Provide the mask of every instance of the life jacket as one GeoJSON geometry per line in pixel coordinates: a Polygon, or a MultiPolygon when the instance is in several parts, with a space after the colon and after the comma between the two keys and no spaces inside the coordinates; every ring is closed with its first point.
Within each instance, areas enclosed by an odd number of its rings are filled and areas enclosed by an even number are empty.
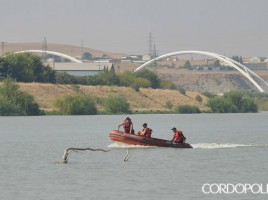
{"type": "MultiPolygon", "coordinates": [[[[151,138],[152,130],[151,128],[146,128],[146,131],[144,135],[146,138],[151,138]]],[[[143,130],[144,132],[145,127],[143,130]]]]}
{"type": "MultiPolygon", "coordinates": [[[[126,133],[130,133],[130,128],[132,124],[132,122],[126,121],[125,122],[123,126],[124,128],[124,132],[126,133]]],[[[132,131],[133,133],[133,130],[132,131]]]]}
{"type": "Polygon", "coordinates": [[[181,130],[178,130],[175,134],[175,138],[174,142],[177,143],[179,143],[184,142],[185,138],[181,130]]]}

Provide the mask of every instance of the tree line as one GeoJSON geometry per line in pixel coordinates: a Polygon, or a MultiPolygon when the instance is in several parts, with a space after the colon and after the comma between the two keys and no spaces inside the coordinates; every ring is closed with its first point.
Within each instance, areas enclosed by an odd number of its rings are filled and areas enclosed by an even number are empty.
{"type": "MultiPolygon", "coordinates": [[[[38,105],[34,100],[33,96],[20,91],[18,86],[14,80],[18,82],[43,82],[69,84],[96,85],[114,85],[131,87],[138,91],[140,87],[165,88],[174,89],[175,87],[173,83],[169,81],[164,81],[159,78],[156,73],[148,69],[144,69],[135,73],[127,71],[117,75],[114,70],[105,70],[101,73],[94,76],[75,77],[65,73],[57,73],[48,66],[45,66],[41,61],[41,57],[27,53],[22,54],[13,54],[0,58],[0,75],[2,79],[6,79],[0,87],[0,115],[38,115],[43,114],[38,105]]],[[[223,95],[222,97],[208,93],[204,93],[209,99],[207,105],[210,109],[210,112],[220,113],[251,112],[257,112],[258,108],[256,103],[256,99],[267,100],[267,95],[260,97],[258,93],[256,94],[238,91],[233,91],[223,95]]],[[[75,94],[63,97],[56,101],[55,105],[58,109],[60,114],[97,114],[96,101],[93,97],[78,92],[75,94]]],[[[119,96],[109,96],[101,102],[105,109],[106,113],[116,114],[123,113],[132,113],[126,98],[119,96]]],[[[185,105],[175,108],[174,113],[199,113],[200,109],[190,106],[185,105]]],[[[195,99],[201,103],[200,97],[195,99]]],[[[171,102],[167,107],[172,107],[171,102]]]]}
{"type": "Polygon", "coordinates": [[[0,57],[0,76],[2,79],[5,78],[11,78],[19,82],[42,82],[42,83],[46,82],[55,83],[56,81],[56,75],[55,71],[51,69],[48,65],[44,65],[42,62],[40,57],[29,53],[21,53],[17,54],[8,54],[4,57],[0,57]]]}
{"type": "Polygon", "coordinates": [[[116,74],[114,68],[110,70],[106,69],[102,72],[96,75],[86,76],[73,76],[67,73],[57,72],[52,69],[49,65],[44,65],[42,61],[40,56],[35,55],[28,53],[21,53],[19,54],[9,54],[4,57],[0,57],[0,77],[3,79],[8,77],[13,79],[19,82],[33,82],[50,83],[69,84],[92,85],[104,85],[129,86],[134,88],[137,90],[142,87],[145,88],[151,87],[154,88],[162,88],[175,89],[175,85],[171,81],[161,80],[156,73],[150,70],[146,69],[140,71],[136,73],[132,72],[124,72],[120,74],[116,74]]]}
{"type": "Polygon", "coordinates": [[[73,76],[67,73],[56,73],[56,83],[63,84],[74,84],[87,85],[91,85],[96,86],[94,85],[122,86],[131,87],[135,89],[135,90],[139,90],[139,88],[150,88],[148,87],[154,88],[175,89],[175,84],[170,81],[160,79],[156,73],[148,69],[144,69],[134,73],[135,72],[126,71],[122,73],[118,74],[112,69],[111,70],[105,69],[105,70],[96,75],[82,76],[73,76]]]}

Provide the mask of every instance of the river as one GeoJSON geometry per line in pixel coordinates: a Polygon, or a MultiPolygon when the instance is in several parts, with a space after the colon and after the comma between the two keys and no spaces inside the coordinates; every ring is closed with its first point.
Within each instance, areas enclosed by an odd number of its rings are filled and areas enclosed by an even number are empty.
{"type": "Polygon", "coordinates": [[[188,143],[192,144],[193,149],[151,148],[129,148],[130,157],[127,163],[123,161],[126,151],[126,147],[113,143],[108,137],[110,130],[117,129],[118,125],[127,115],[66,116],[12,117],[0,117],[0,186],[1,190],[0,195],[0,200],[57,200],[62,199],[66,200],[83,199],[100,200],[105,199],[116,200],[131,199],[151,199],[156,200],[165,199],[169,200],[208,199],[267,199],[268,194],[262,193],[255,194],[251,191],[241,194],[236,192],[220,194],[217,190],[217,185],[257,184],[268,185],[268,112],[236,114],[161,114],[131,115],[135,130],[141,130],[145,121],[153,131],[153,137],[171,139],[173,134],[170,129],[174,126],[183,131],[188,143]],[[71,147],[112,149],[108,153],[91,151],[71,152],[68,157],[69,162],[65,164],[61,163],[64,150],[71,147]],[[213,185],[212,190],[215,194],[209,193],[209,186],[213,185]],[[205,192],[203,184],[208,184],[205,192]]]}

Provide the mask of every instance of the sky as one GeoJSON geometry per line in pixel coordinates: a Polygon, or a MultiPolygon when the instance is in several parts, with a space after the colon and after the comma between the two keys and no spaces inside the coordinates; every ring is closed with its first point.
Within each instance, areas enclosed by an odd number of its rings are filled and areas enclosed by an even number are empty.
{"type": "Polygon", "coordinates": [[[134,54],[145,54],[149,52],[149,33],[152,33],[152,40],[159,55],[176,51],[189,50],[199,50],[213,52],[228,56],[268,56],[268,0],[0,0],[0,42],[12,43],[17,42],[42,42],[45,36],[49,49],[49,43],[54,43],[67,44],[86,47],[99,50],[117,53],[134,54]]]}

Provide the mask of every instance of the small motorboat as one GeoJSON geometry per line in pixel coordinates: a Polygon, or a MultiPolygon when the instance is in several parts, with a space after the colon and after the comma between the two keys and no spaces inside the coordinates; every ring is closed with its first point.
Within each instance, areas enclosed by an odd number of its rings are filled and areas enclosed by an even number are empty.
{"type": "Polygon", "coordinates": [[[113,130],[109,135],[111,140],[114,141],[123,143],[128,144],[134,145],[149,146],[165,147],[180,148],[193,148],[190,144],[186,143],[172,143],[168,140],[161,139],[150,137],[152,138],[147,138],[143,136],[139,135],[131,134],[122,132],[122,131],[117,130],[113,130]]]}

